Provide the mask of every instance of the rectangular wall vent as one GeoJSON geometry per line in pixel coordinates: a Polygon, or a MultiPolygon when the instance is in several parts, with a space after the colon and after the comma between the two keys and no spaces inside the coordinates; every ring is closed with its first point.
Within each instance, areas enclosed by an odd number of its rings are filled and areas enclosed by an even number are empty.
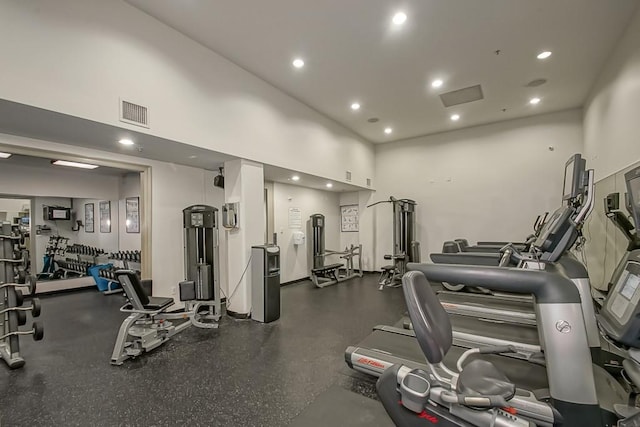
{"type": "Polygon", "coordinates": [[[347,182],[351,182],[352,178],[352,175],[350,171],[346,171],[346,180],[347,182]]]}
{"type": "Polygon", "coordinates": [[[371,187],[371,178],[368,178],[367,177],[366,182],[367,187],[371,187]]]}
{"type": "Polygon", "coordinates": [[[462,104],[484,99],[483,93],[481,85],[477,85],[441,94],[440,97],[442,102],[445,107],[449,107],[462,104]]]}
{"type": "Polygon", "coordinates": [[[120,121],[131,124],[144,127],[149,128],[149,122],[148,111],[147,107],[130,102],[129,101],[121,100],[120,105],[120,121]]]}

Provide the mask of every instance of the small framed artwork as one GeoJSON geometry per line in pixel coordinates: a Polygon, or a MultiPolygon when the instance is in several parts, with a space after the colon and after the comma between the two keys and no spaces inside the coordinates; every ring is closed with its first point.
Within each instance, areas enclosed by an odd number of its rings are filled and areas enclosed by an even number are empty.
{"type": "Polygon", "coordinates": [[[88,203],[84,205],[84,209],[85,231],[87,233],[94,233],[94,203],[88,203]]]}
{"type": "Polygon", "coordinates": [[[348,205],[344,206],[341,206],[341,232],[359,232],[359,221],[358,212],[359,210],[358,205],[348,205]]]}
{"type": "Polygon", "coordinates": [[[100,226],[100,233],[111,233],[111,210],[110,201],[100,201],[99,204],[100,226]]]}
{"type": "Polygon", "coordinates": [[[139,197],[128,197],[125,202],[126,204],[126,221],[125,221],[127,233],[139,233],[140,231],[139,201],[139,197]]]}

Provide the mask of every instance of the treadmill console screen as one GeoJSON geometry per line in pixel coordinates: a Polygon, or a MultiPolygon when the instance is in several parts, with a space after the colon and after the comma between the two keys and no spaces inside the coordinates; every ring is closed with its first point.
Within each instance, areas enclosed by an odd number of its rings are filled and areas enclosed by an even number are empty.
{"type": "Polygon", "coordinates": [[[635,223],[637,229],[640,222],[640,166],[630,171],[625,174],[625,179],[627,187],[627,194],[629,199],[629,203],[635,223]]]}
{"type": "Polygon", "coordinates": [[[634,274],[630,273],[626,275],[626,279],[620,290],[620,294],[628,300],[631,301],[636,294],[637,291],[640,284],[640,277],[634,274]]]}
{"type": "Polygon", "coordinates": [[[578,197],[584,191],[584,180],[586,165],[586,161],[582,158],[580,154],[575,154],[566,162],[563,185],[563,194],[562,199],[565,201],[578,197]]]}

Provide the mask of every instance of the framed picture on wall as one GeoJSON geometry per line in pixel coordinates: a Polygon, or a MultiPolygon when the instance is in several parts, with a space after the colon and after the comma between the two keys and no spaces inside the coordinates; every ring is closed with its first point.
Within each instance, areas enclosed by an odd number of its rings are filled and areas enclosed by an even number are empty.
{"type": "Polygon", "coordinates": [[[94,233],[94,204],[92,203],[88,203],[84,205],[84,217],[85,232],[88,233],[94,233]]]}
{"type": "Polygon", "coordinates": [[[341,232],[358,232],[359,228],[358,205],[347,205],[345,206],[341,206],[341,232]]]}
{"type": "Polygon", "coordinates": [[[100,201],[99,204],[100,226],[100,233],[111,233],[111,210],[110,201],[100,201]]]}
{"type": "Polygon", "coordinates": [[[139,201],[139,197],[129,197],[125,199],[126,209],[126,218],[125,222],[126,226],[126,233],[139,233],[140,231],[139,201]]]}

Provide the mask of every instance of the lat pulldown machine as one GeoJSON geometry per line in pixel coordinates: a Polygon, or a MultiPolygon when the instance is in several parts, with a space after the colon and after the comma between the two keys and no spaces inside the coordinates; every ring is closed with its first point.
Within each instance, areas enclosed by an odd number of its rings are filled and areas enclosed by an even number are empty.
{"type": "Polygon", "coordinates": [[[379,201],[367,206],[370,207],[383,203],[391,203],[393,208],[393,245],[391,254],[384,255],[384,260],[390,260],[392,264],[383,266],[381,275],[379,281],[379,290],[383,290],[385,286],[390,287],[395,287],[400,286],[401,277],[406,271],[406,266],[408,262],[420,262],[420,244],[416,239],[416,229],[415,212],[416,202],[409,199],[397,199],[391,195],[390,200],[379,201]]]}

